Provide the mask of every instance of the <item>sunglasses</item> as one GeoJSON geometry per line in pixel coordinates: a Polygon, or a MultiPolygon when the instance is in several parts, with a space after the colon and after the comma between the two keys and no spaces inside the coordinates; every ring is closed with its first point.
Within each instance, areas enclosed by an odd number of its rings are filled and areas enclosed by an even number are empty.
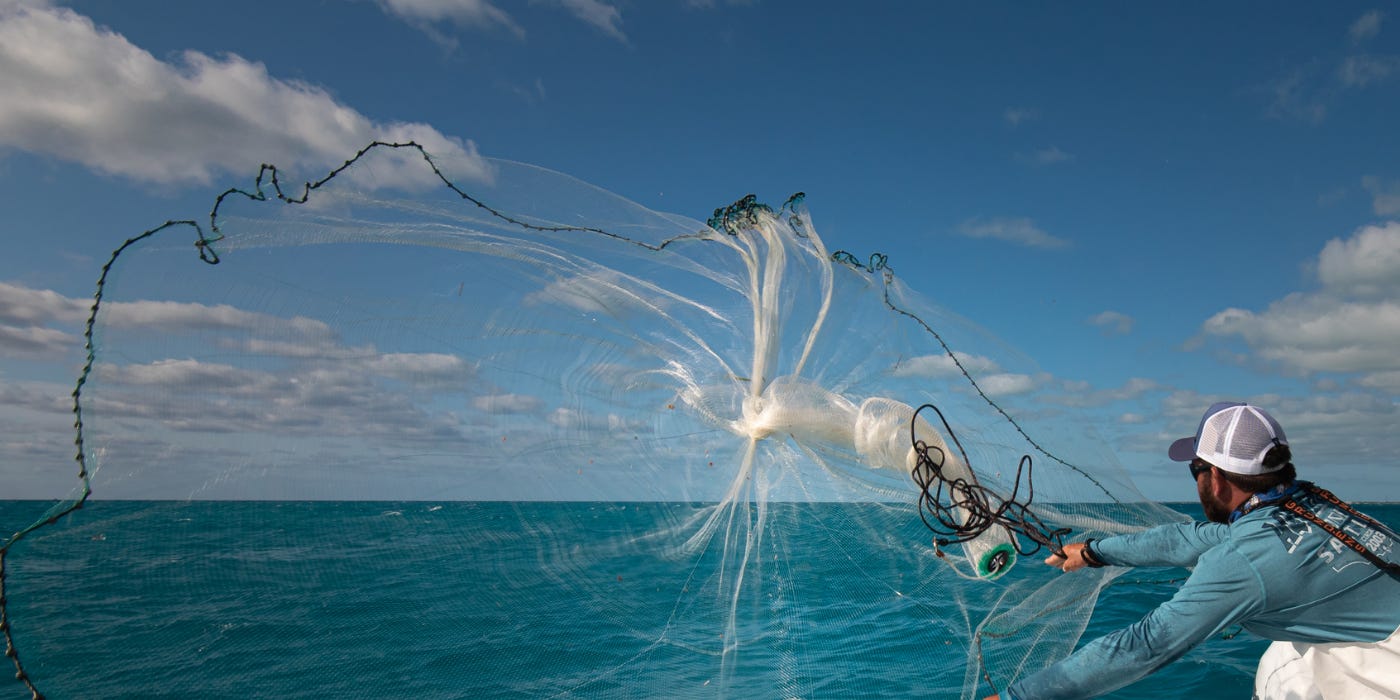
{"type": "Polygon", "coordinates": [[[1212,467],[1212,465],[1198,458],[1191,460],[1188,466],[1193,480],[1198,480],[1201,474],[1209,471],[1212,467]]]}

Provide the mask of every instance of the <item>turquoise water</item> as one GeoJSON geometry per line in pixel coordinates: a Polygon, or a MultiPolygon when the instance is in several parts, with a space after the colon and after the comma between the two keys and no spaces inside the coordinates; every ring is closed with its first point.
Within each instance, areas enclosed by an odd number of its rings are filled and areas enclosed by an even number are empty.
{"type": "MultiPolygon", "coordinates": [[[[891,598],[886,606],[856,605],[852,599],[879,563],[855,548],[825,551],[840,544],[829,532],[789,544],[793,561],[775,563],[772,574],[786,593],[739,602],[764,608],[756,626],[736,630],[748,642],[717,669],[724,622],[690,601],[705,580],[696,573],[719,563],[658,555],[659,544],[645,534],[673,524],[676,508],[642,504],[569,503],[97,502],[16,545],[7,560],[7,595],[15,643],[32,678],[50,698],[259,697],[716,697],[957,697],[966,660],[965,623],[956,605],[926,593],[891,598]]],[[[1113,695],[1120,698],[1248,698],[1253,666],[1266,642],[1241,634],[1211,640],[1163,672],[1113,695]]],[[[1134,571],[1104,590],[1085,639],[1130,623],[1171,594],[1181,569],[1134,571]]],[[[14,529],[31,521],[47,504],[0,501],[0,525],[14,529]]],[[[827,526],[865,505],[800,505],[827,526]]],[[[997,585],[971,582],[959,598],[973,610],[989,602],[997,585]]],[[[1400,523],[1400,504],[1365,508],[1391,525],[1400,523]]],[[[1023,562],[1007,576],[1054,576],[1046,567],[1023,562]]],[[[5,673],[0,697],[28,697],[24,687],[5,673]]]]}

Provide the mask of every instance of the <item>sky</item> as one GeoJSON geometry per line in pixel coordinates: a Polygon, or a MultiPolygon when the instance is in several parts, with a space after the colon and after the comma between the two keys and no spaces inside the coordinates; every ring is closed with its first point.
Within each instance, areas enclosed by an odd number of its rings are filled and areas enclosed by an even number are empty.
{"type": "Polygon", "coordinates": [[[82,357],[82,319],[102,262],[121,241],[167,220],[205,217],[216,193],[249,183],[262,163],[277,163],[291,182],[320,177],[373,139],[413,139],[468,173],[488,171],[488,156],[559,170],[651,208],[697,218],[750,192],[775,203],[801,190],[830,248],[885,253],[906,284],[1035,358],[1035,381],[1093,422],[1150,498],[1192,500],[1185,468],[1164,459],[1167,443],[1194,430],[1203,409],[1216,400],[1245,400],[1271,410],[1288,433],[1301,472],[1348,499],[1400,501],[1400,352],[1400,18],[1381,3],[897,3],[544,0],[337,0],[223,3],[0,1],[0,477],[0,496],[44,497],[50,470],[72,471],[69,394],[82,357]]]}

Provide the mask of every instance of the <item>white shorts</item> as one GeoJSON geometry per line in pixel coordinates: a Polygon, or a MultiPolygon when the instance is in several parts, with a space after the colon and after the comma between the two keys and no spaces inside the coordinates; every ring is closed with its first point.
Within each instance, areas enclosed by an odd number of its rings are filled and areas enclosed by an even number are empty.
{"type": "Polygon", "coordinates": [[[1393,700],[1400,697],[1400,629],[1387,639],[1374,643],[1307,644],[1291,642],[1273,642],[1261,657],[1256,675],[1254,700],[1393,700]]]}

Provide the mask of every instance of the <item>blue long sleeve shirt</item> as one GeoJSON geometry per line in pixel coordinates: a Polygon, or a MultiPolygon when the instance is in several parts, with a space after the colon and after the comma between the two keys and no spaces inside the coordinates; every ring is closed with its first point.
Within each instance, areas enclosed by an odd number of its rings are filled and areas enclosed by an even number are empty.
{"type": "MultiPolygon", "coordinates": [[[[1245,514],[1230,525],[1211,523],[1173,524],[1094,542],[1093,550],[1107,565],[1195,567],[1190,576],[1173,597],[1131,626],[1089,642],[1062,661],[1011,684],[1004,696],[1018,700],[1047,700],[1094,697],[1132,683],[1173,662],[1206,638],[1236,624],[1263,638],[1307,643],[1378,642],[1400,629],[1400,579],[1387,574],[1316,525],[1278,506],[1267,506],[1245,514]]],[[[1372,528],[1314,495],[1299,492],[1295,500],[1325,521],[1349,533],[1382,559],[1395,561],[1396,535],[1388,530],[1372,528]]]]}

